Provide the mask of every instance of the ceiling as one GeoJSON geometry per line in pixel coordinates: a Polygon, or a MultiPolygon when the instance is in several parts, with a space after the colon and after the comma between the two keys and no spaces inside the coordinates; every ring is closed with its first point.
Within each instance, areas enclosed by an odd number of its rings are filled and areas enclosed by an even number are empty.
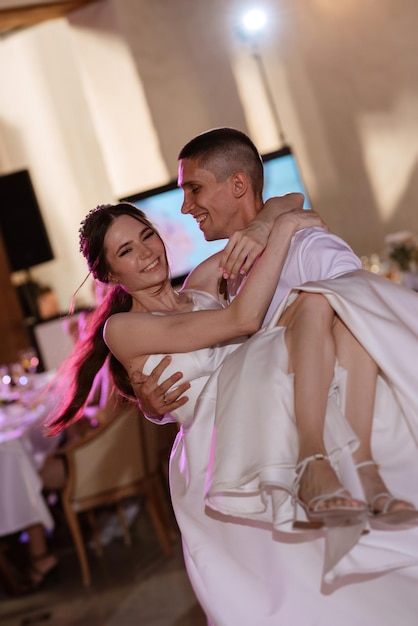
{"type": "Polygon", "coordinates": [[[31,2],[31,0],[0,0],[0,35],[4,36],[16,30],[34,25],[47,20],[62,17],[68,13],[97,0],[65,0],[37,2],[31,2]]]}

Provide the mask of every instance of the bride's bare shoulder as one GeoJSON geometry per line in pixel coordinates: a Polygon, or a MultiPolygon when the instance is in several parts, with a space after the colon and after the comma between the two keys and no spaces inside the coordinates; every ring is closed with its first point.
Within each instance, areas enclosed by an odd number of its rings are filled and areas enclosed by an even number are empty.
{"type": "Polygon", "coordinates": [[[217,298],[218,296],[218,288],[221,275],[219,269],[219,263],[221,256],[221,252],[218,252],[200,263],[187,277],[183,284],[182,289],[193,289],[203,291],[209,293],[217,298]]]}

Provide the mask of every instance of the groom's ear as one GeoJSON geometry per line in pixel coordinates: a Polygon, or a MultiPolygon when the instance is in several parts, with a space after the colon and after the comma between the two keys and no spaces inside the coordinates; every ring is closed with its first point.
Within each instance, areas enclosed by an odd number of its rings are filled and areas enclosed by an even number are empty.
{"type": "Polygon", "coordinates": [[[241,172],[237,172],[231,176],[232,187],[233,193],[236,198],[240,198],[247,193],[249,185],[249,181],[247,175],[241,172]]]}

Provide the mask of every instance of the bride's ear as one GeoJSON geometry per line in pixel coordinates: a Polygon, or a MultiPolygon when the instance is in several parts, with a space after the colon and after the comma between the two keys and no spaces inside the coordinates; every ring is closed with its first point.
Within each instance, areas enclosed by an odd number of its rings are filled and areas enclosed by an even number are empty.
{"type": "Polygon", "coordinates": [[[234,196],[238,199],[247,193],[249,186],[249,182],[248,178],[246,174],[241,172],[237,172],[231,176],[232,187],[234,196]]]}

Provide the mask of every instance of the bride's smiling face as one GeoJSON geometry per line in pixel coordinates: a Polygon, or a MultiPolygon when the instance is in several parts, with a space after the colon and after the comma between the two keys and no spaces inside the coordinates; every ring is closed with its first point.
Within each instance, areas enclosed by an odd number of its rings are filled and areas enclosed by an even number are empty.
{"type": "Polygon", "coordinates": [[[120,284],[130,293],[160,284],[168,278],[168,266],[164,244],[157,233],[147,225],[128,215],[122,215],[113,221],[106,233],[104,240],[104,246],[106,258],[109,269],[109,280],[120,284]]]}

